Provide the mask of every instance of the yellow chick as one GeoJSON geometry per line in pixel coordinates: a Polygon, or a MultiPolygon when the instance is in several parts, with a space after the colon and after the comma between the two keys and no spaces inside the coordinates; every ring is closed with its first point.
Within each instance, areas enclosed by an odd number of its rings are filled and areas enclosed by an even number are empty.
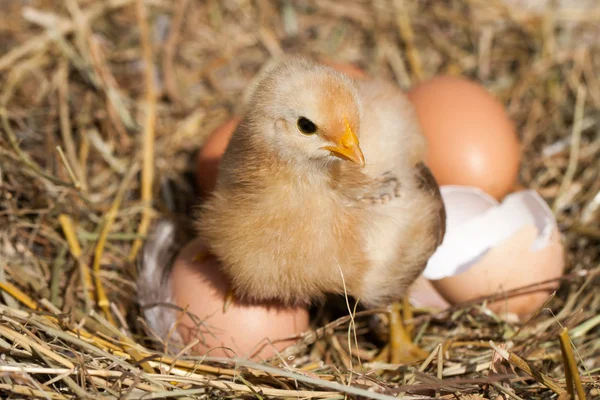
{"type": "Polygon", "coordinates": [[[400,89],[388,82],[367,79],[355,81],[329,67],[319,65],[298,57],[286,57],[263,76],[252,93],[246,115],[233,135],[221,162],[216,189],[200,208],[197,223],[199,233],[212,253],[221,261],[223,271],[230,279],[235,297],[253,300],[278,300],[287,304],[309,303],[322,298],[327,293],[347,293],[369,307],[384,306],[400,300],[425,267],[428,259],[441,242],[445,231],[445,212],[436,181],[424,163],[426,145],[411,105],[400,89]]]}

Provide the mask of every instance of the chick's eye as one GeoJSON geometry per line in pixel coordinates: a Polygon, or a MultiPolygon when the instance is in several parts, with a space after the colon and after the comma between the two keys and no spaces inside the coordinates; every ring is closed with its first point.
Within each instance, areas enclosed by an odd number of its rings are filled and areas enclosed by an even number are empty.
{"type": "Polygon", "coordinates": [[[317,127],[313,122],[308,119],[304,117],[300,117],[297,122],[298,129],[303,133],[306,134],[313,134],[317,132],[317,127]]]}

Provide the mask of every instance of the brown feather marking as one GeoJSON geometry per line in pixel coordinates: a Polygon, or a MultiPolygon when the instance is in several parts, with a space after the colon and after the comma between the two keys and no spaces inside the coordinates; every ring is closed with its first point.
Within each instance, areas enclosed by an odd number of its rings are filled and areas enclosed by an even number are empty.
{"type": "Polygon", "coordinates": [[[445,234],[446,228],[446,211],[442,199],[438,183],[428,167],[422,162],[416,164],[416,174],[419,183],[419,187],[434,197],[440,204],[438,214],[438,227],[437,231],[438,235],[438,239],[437,246],[441,244],[445,234]]]}

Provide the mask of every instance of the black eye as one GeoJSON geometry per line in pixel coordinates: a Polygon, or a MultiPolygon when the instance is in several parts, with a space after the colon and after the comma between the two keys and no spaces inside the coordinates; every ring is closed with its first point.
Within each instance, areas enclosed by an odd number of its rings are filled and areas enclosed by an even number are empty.
{"type": "Polygon", "coordinates": [[[313,134],[317,132],[317,127],[313,122],[308,119],[304,117],[300,117],[297,122],[298,129],[303,133],[306,134],[313,134]]]}

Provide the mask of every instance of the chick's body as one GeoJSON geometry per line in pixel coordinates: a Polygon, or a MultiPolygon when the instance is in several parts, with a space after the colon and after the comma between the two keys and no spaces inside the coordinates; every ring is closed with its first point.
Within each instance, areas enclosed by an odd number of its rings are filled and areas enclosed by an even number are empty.
{"type": "Polygon", "coordinates": [[[220,261],[237,297],[255,300],[277,299],[286,303],[306,303],[322,297],[326,293],[348,293],[370,306],[384,305],[403,297],[407,288],[422,271],[443,236],[445,218],[437,184],[423,163],[426,148],[413,111],[402,91],[386,82],[366,81],[355,82],[328,67],[319,66],[298,58],[291,58],[279,64],[266,74],[255,90],[245,117],[232,138],[222,160],[216,190],[200,209],[198,224],[200,235],[220,261]]]}

